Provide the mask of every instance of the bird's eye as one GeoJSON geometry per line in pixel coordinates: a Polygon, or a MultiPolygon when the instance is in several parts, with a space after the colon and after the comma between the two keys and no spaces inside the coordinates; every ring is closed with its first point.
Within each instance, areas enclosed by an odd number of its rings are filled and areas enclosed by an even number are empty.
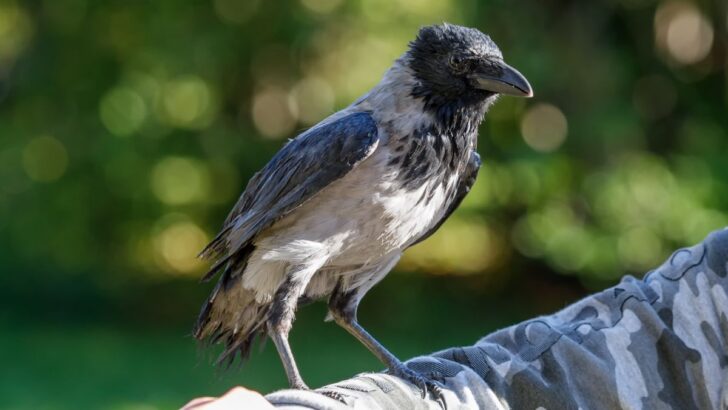
{"type": "Polygon", "coordinates": [[[452,55],[450,58],[449,63],[452,69],[457,72],[461,72],[465,71],[467,64],[467,60],[464,58],[460,56],[456,55],[452,55]]]}

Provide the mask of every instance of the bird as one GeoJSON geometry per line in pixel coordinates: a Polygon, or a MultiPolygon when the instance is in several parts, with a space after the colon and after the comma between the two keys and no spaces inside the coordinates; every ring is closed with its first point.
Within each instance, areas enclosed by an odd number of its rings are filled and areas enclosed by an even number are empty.
{"type": "Polygon", "coordinates": [[[418,385],[426,393],[434,382],[406,366],[360,325],[356,317],[359,303],[367,292],[390,272],[406,249],[430,237],[458,207],[474,183],[482,161],[476,151],[478,129],[488,110],[500,95],[533,97],[529,81],[516,69],[506,64],[499,48],[490,37],[477,29],[446,23],[421,27],[402,55],[388,69],[379,83],[359,99],[287,142],[259,172],[255,173],[225,220],[219,233],[199,255],[213,262],[203,281],[220,276],[208,299],[203,304],[192,333],[198,339],[225,345],[217,362],[231,364],[237,356],[246,360],[256,339],[272,338],[291,388],[308,389],[298,369],[288,338],[298,307],[311,301],[328,300],[328,320],[332,319],[362,343],[396,376],[418,385]]]}

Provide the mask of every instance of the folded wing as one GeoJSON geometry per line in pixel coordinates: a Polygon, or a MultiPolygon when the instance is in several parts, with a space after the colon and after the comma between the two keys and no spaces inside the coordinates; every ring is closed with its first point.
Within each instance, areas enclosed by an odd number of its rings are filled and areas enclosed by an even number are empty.
{"type": "Polygon", "coordinates": [[[204,257],[218,257],[217,261],[204,279],[208,279],[236,255],[241,258],[240,252],[249,253],[252,249],[250,242],[256,235],[306,202],[331,183],[344,176],[375,151],[378,143],[377,125],[368,112],[357,112],[313,128],[287,143],[264,168],[253,176],[237,203],[228,216],[220,233],[200,254],[204,257]]]}

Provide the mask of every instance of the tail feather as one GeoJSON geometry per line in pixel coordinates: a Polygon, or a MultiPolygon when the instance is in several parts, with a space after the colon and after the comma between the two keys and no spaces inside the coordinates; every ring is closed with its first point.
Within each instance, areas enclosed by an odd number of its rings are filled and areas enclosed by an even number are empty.
{"type": "Polygon", "coordinates": [[[233,255],[229,255],[215,262],[213,265],[205,274],[200,280],[200,282],[204,283],[209,281],[219,272],[223,265],[229,264],[233,255]]]}
{"type": "Polygon", "coordinates": [[[239,356],[242,362],[243,362],[249,359],[253,344],[254,344],[256,337],[264,337],[266,333],[264,325],[262,328],[255,329],[251,331],[243,337],[237,337],[233,334],[229,335],[226,342],[226,348],[215,361],[215,364],[227,367],[230,367],[235,360],[235,358],[239,356]]]}
{"type": "Polygon", "coordinates": [[[269,304],[256,302],[255,293],[251,290],[245,289],[240,282],[241,275],[238,270],[228,265],[210,296],[203,305],[193,331],[193,336],[209,345],[220,343],[225,345],[225,349],[217,359],[216,364],[229,367],[238,355],[244,362],[249,356],[256,337],[265,336],[267,331],[266,324],[269,312],[269,304]]]}
{"type": "MultiPolygon", "coordinates": [[[[200,282],[207,282],[225,266],[222,277],[225,278],[225,275],[231,275],[226,278],[227,281],[241,275],[244,271],[246,267],[248,258],[255,248],[255,245],[249,243],[238,250],[230,253],[218,259],[201,279],[200,282]]],[[[204,250],[200,255],[202,257],[211,257],[211,254],[206,254],[204,250]]]]}
{"type": "Polygon", "coordinates": [[[199,258],[208,259],[213,257],[216,255],[222,255],[227,247],[227,235],[231,230],[233,226],[232,224],[229,224],[220,231],[211,241],[198,255],[199,258]]]}

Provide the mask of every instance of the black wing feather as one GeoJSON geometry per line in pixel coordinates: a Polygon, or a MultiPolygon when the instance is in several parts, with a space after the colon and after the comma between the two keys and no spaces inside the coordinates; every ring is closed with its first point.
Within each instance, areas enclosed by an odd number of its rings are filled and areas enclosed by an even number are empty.
{"type": "MultiPolygon", "coordinates": [[[[306,202],[328,185],[345,175],[375,150],[378,143],[378,132],[376,123],[368,112],[359,112],[350,114],[311,129],[292,140],[281,149],[262,170],[255,174],[226,220],[221,233],[200,254],[205,257],[217,256],[221,257],[215,265],[215,271],[222,266],[239,251],[245,249],[250,241],[256,235],[306,202]],[[237,243],[232,244],[229,240],[233,233],[237,243]]],[[[205,276],[209,278],[213,272],[205,276]]]]}

